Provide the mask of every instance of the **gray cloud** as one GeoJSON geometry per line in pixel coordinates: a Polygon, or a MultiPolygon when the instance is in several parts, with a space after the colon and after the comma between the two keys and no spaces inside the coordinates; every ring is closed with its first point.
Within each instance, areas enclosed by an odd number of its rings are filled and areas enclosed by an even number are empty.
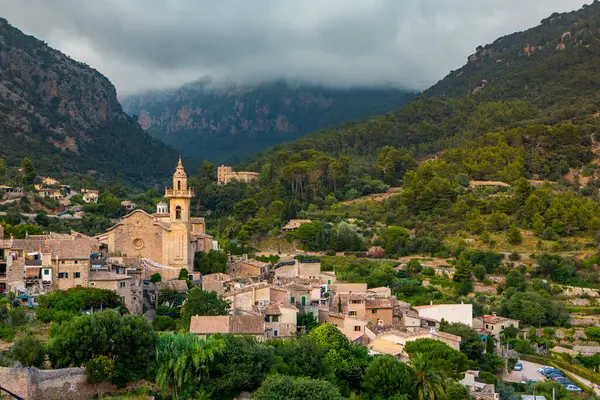
{"type": "Polygon", "coordinates": [[[498,37],[534,26],[551,13],[569,11],[580,7],[591,0],[240,0],[0,0],[0,14],[18,28],[43,40],[74,58],[89,64],[110,78],[122,95],[149,89],[174,87],[206,75],[238,82],[254,82],[281,77],[291,79],[339,86],[390,83],[417,89],[425,88],[463,64],[476,46],[492,42],[498,37]]]}

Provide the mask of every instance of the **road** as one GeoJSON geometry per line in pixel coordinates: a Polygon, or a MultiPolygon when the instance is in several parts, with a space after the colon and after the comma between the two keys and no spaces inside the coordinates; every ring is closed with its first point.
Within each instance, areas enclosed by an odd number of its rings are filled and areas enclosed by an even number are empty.
{"type": "MultiPolygon", "coordinates": [[[[531,380],[535,380],[539,381],[547,379],[536,370],[539,368],[544,367],[544,365],[526,361],[520,360],[523,366],[523,371],[511,371],[507,379],[508,381],[519,382],[531,380]]],[[[568,371],[564,371],[583,384],[589,386],[587,387],[592,388],[596,395],[600,395],[600,389],[594,384],[588,380],[572,373],[568,371]]]]}

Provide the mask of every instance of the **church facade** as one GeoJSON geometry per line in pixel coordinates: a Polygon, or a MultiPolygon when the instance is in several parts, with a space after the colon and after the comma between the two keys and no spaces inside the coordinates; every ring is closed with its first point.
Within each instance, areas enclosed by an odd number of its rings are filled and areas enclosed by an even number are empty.
{"type": "Polygon", "coordinates": [[[173,179],[173,187],[165,190],[165,198],[170,204],[161,202],[157,206],[157,213],[149,214],[142,210],[136,210],[127,215],[118,223],[106,231],[106,239],[109,255],[117,255],[130,257],[137,257],[144,268],[147,277],[158,271],[164,280],[176,278],[182,268],[186,268],[189,272],[193,272],[194,256],[197,251],[209,251],[213,246],[213,238],[205,233],[205,218],[194,218],[190,216],[190,209],[193,192],[188,186],[186,173],[180,158],[173,179]]]}

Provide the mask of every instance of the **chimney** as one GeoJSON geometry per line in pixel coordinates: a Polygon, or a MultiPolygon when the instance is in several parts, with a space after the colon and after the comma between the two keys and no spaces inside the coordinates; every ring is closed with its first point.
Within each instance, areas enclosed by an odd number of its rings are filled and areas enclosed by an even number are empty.
{"type": "Polygon", "coordinates": [[[496,317],[497,316],[496,312],[492,312],[492,316],[496,317]]]}

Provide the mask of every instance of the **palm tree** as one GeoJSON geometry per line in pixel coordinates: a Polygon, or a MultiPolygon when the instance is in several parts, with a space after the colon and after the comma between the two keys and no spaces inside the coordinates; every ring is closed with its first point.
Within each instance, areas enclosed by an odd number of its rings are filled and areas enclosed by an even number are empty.
{"type": "Polygon", "coordinates": [[[206,341],[200,340],[196,335],[189,333],[181,334],[166,334],[159,337],[157,348],[157,362],[158,368],[156,376],[156,382],[161,388],[164,393],[171,392],[173,398],[178,399],[181,392],[201,382],[203,377],[206,372],[208,364],[213,360],[215,354],[222,349],[223,343],[221,339],[210,338],[206,341]]]}
{"type": "Polygon", "coordinates": [[[414,374],[414,381],[413,388],[418,400],[440,400],[444,398],[444,383],[443,379],[439,373],[433,369],[428,359],[424,357],[422,353],[414,353],[410,359],[410,365],[414,374]]]}

